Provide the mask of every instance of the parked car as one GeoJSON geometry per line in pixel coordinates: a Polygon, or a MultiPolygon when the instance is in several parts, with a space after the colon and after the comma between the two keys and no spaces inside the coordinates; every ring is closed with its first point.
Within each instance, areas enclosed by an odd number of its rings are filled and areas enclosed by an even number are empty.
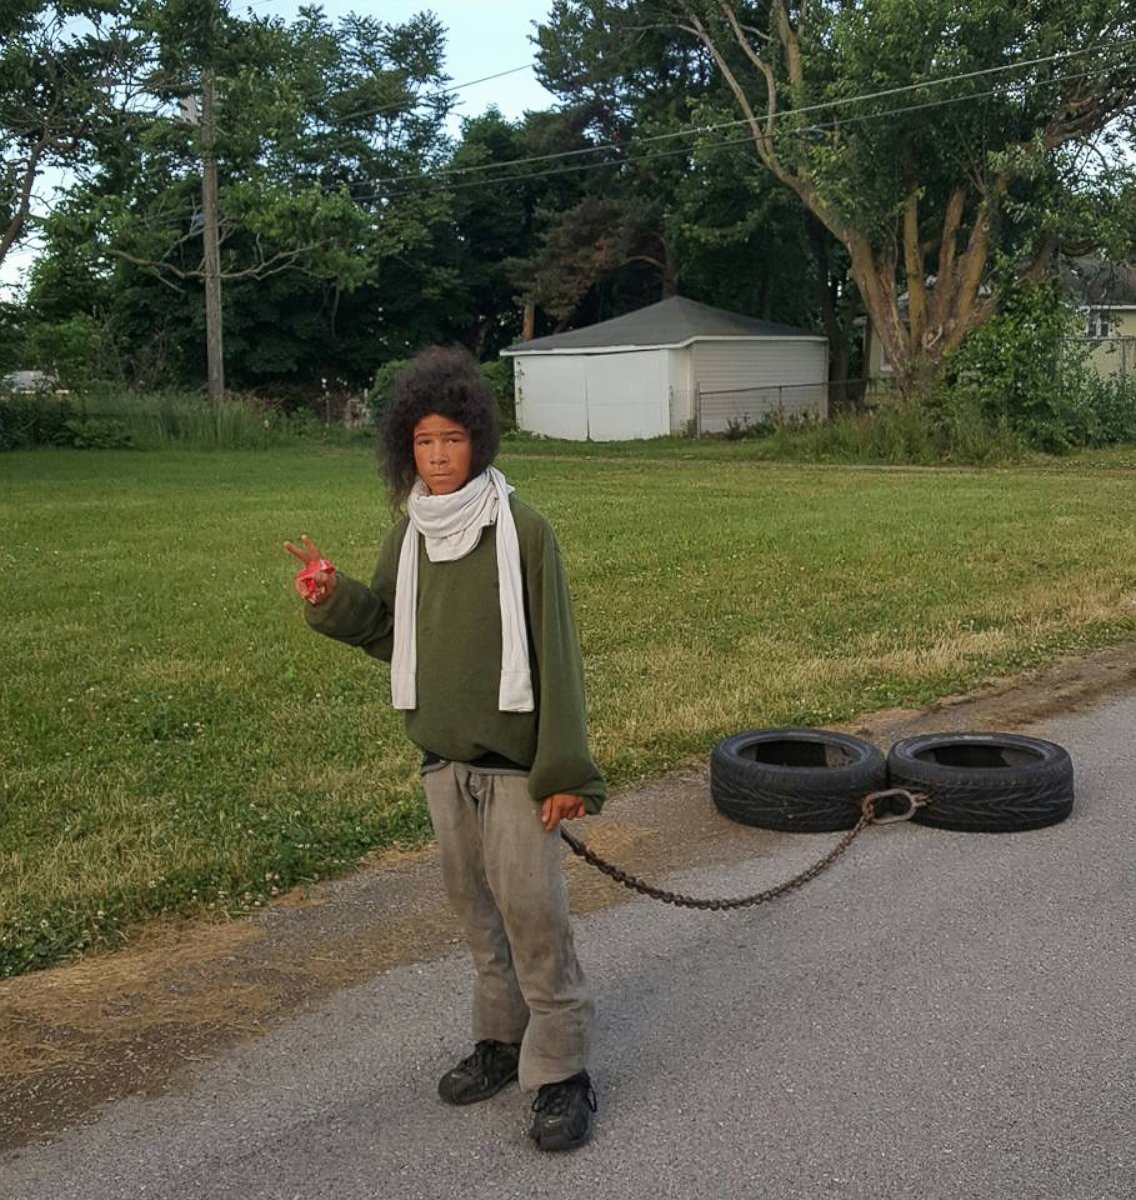
{"type": "Polygon", "coordinates": [[[67,389],[61,388],[55,376],[49,372],[38,370],[18,370],[0,377],[0,390],[15,393],[50,393],[54,395],[67,395],[67,389]]]}

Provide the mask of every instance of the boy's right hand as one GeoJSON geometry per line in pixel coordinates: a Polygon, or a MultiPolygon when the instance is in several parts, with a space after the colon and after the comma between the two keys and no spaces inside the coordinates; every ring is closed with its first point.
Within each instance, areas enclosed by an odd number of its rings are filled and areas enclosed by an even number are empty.
{"type": "MultiPolygon", "coordinates": [[[[299,579],[295,581],[296,590],[303,598],[314,604],[323,603],[330,597],[336,587],[336,575],[334,571],[318,570],[311,576],[312,589],[310,592],[304,580],[299,579]]],[[[300,548],[291,542],[284,543],[284,548],[302,562],[305,568],[313,566],[323,560],[324,556],[308,536],[302,535],[300,548]]]]}

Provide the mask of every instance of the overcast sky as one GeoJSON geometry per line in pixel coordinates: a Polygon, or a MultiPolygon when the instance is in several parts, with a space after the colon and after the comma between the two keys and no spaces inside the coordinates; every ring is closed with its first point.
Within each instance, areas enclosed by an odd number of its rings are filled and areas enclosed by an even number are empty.
{"type": "MultiPolygon", "coordinates": [[[[534,23],[545,19],[552,0],[434,0],[428,3],[414,3],[410,0],[384,0],[370,5],[354,0],[328,0],[320,6],[332,20],[354,11],[396,24],[427,8],[433,12],[447,29],[447,72],[454,86],[516,68],[527,68],[497,79],[467,87],[456,92],[453,122],[455,132],[461,117],[477,115],[494,103],[507,118],[515,119],[528,110],[540,110],[555,104],[555,99],[539,85],[532,70],[534,48],[528,38],[534,33],[534,23]]],[[[10,297],[22,281],[35,255],[34,246],[9,255],[0,267],[0,293],[10,297]]],[[[294,19],[302,5],[296,0],[257,0],[244,4],[233,1],[230,9],[236,16],[249,12],[259,16],[271,13],[287,20],[294,19]]],[[[52,182],[44,179],[41,192],[46,193],[52,182]]]]}
{"type": "MultiPolygon", "coordinates": [[[[534,48],[528,39],[534,32],[534,23],[545,19],[553,0],[435,0],[418,4],[409,0],[382,0],[370,5],[354,0],[329,0],[320,6],[332,20],[353,10],[395,25],[426,9],[435,13],[447,30],[447,72],[455,85],[522,66],[531,67],[534,48]]],[[[539,110],[556,102],[539,84],[530,68],[515,74],[462,90],[456,95],[458,116],[476,115],[493,103],[509,118],[519,117],[526,109],[539,110]]],[[[233,13],[274,14],[291,21],[302,6],[294,0],[255,0],[250,6],[232,2],[233,13]]]]}

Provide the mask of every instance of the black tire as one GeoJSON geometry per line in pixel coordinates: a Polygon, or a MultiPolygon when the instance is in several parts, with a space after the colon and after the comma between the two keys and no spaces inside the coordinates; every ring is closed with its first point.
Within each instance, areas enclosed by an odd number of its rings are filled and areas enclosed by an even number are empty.
{"type": "Polygon", "coordinates": [[[715,747],[711,756],[711,796],[717,808],[726,816],[744,824],[788,832],[828,832],[852,828],[860,820],[863,796],[886,787],[886,761],[880,749],[856,737],[823,730],[781,728],[746,731],[726,738],[715,747]]]}
{"type": "Polygon", "coordinates": [[[1074,798],[1074,768],[1067,751],[1055,743],[1017,735],[990,733],[960,733],[916,736],[895,744],[888,755],[889,786],[927,793],[931,801],[912,818],[923,825],[964,832],[1016,832],[1044,827],[1064,820],[1072,810],[1074,798]]]}

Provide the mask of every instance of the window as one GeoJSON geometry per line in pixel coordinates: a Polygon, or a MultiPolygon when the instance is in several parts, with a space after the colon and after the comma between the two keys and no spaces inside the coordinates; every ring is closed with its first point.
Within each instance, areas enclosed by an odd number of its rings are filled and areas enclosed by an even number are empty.
{"type": "Polygon", "coordinates": [[[1088,319],[1087,336],[1091,338],[1108,338],[1110,326],[1109,315],[1107,311],[1099,309],[1091,309],[1088,313],[1088,319]]]}

